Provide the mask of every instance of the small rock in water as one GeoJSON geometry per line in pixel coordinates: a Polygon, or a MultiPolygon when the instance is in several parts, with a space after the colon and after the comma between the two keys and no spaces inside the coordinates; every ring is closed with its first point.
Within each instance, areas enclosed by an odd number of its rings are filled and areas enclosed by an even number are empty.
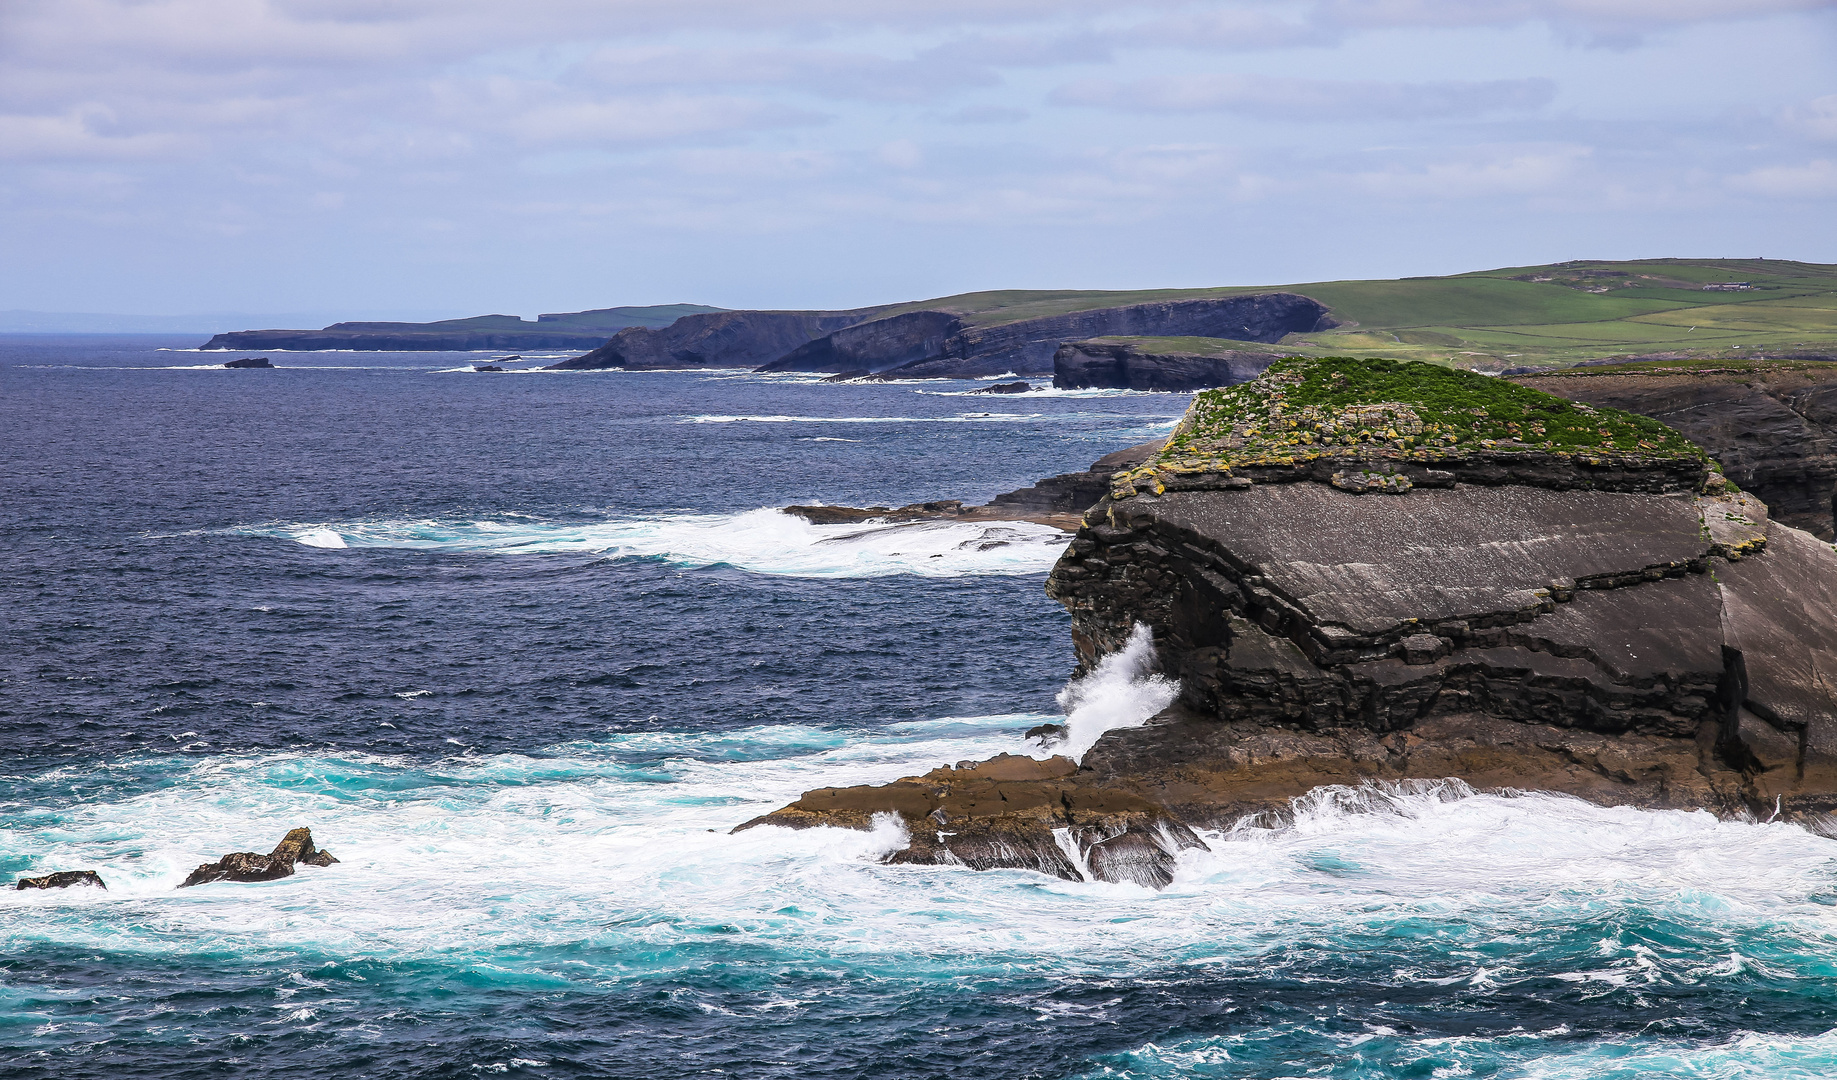
{"type": "Polygon", "coordinates": [[[1029,740],[1037,740],[1042,746],[1048,748],[1063,742],[1067,739],[1069,732],[1067,725],[1052,723],[1048,723],[1035,726],[1026,731],[1024,737],[1029,740]]]}
{"type": "Polygon", "coordinates": [[[201,864],[177,887],[181,888],[218,881],[255,882],[271,880],[292,875],[297,862],[323,867],[339,861],[328,852],[315,849],[309,828],[292,829],[270,854],[266,856],[250,852],[239,852],[227,854],[214,863],[201,864]]]}
{"type": "Polygon", "coordinates": [[[981,394],[1012,394],[1030,392],[1035,388],[1027,381],[1016,381],[1007,383],[999,383],[971,392],[981,394]]]}
{"type": "Polygon", "coordinates": [[[255,357],[253,358],[243,358],[226,362],[221,366],[225,368],[238,369],[263,368],[270,369],[274,367],[266,357],[255,357]]]}
{"type": "Polygon", "coordinates": [[[15,887],[19,890],[64,888],[77,885],[91,885],[106,890],[107,886],[97,872],[92,870],[58,872],[37,877],[28,877],[19,879],[15,887]]]}

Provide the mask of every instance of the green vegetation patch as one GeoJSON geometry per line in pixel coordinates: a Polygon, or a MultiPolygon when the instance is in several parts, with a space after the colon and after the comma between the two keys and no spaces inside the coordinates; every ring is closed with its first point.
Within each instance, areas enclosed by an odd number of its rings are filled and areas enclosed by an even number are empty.
{"type": "Polygon", "coordinates": [[[1685,458],[1707,462],[1707,455],[1682,435],[1656,420],[1615,409],[1576,403],[1495,377],[1413,361],[1296,356],[1279,361],[1255,381],[1199,393],[1153,467],[1180,472],[1224,472],[1236,466],[1290,464],[1325,457],[1387,458],[1428,461],[1485,453],[1548,452],[1589,460],[1685,458]]]}

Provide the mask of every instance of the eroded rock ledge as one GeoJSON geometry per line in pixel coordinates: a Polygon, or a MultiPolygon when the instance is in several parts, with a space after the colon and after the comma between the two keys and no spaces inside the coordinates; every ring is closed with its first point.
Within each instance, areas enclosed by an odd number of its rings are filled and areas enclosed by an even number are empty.
{"type": "Polygon", "coordinates": [[[1159,455],[1117,474],[1048,580],[1047,591],[1069,609],[1081,667],[1122,647],[1136,623],[1152,627],[1161,670],[1180,679],[1180,698],[1143,727],[1108,732],[1081,760],[969,762],[883,786],[823,790],[747,824],[869,826],[876,812],[896,814],[912,838],[893,861],[1034,869],[1064,877],[1165,884],[1180,848],[1202,842],[1194,831],[1273,811],[1319,785],[1458,778],[1478,788],[1559,791],[1603,803],[1783,817],[1837,835],[1837,627],[1837,553],[1807,533],[1769,520],[1764,504],[1730,486],[1683,437],[1643,417],[1571,403],[1480,375],[1392,362],[1295,359],[1251,384],[1201,395],[1159,455]]]}

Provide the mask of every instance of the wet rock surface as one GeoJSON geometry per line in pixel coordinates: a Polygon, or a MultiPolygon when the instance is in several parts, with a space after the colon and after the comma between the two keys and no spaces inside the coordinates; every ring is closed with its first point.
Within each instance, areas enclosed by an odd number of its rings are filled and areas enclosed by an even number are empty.
{"type": "Polygon", "coordinates": [[[177,887],[181,888],[216,882],[260,882],[291,876],[299,863],[323,868],[338,862],[330,852],[315,848],[309,828],[292,829],[268,855],[246,852],[229,853],[213,863],[201,864],[177,887]]]}
{"type": "MultiPolygon", "coordinates": [[[[1143,726],[1110,730],[1075,764],[963,764],[881,787],[829,789],[748,824],[869,826],[875,813],[895,814],[912,838],[894,861],[1032,868],[1060,876],[1164,885],[1182,848],[1249,814],[1286,814],[1292,800],[1320,786],[1457,779],[1480,789],[1560,791],[1601,803],[1779,817],[1837,836],[1837,623],[1837,555],[1829,544],[1770,517],[1762,500],[1734,490],[1677,442],[1605,410],[1580,415],[1601,434],[1594,448],[1473,439],[1424,449],[1394,427],[1397,402],[1383,403],[1379,437],[1308,442],[1340,420],[1260,442],[1282,411],[1247,413],[1206,429],[1199,401],[1165,450],[1139,466],[1119,471],[1050,576],[1046,590],[1069,609],[1081,671],[1124,648],[1138,625],[1151,627],[1159,670],[1179,681],[1179,698],[1143,726]],[[1424,480],[1386,490],[1333,483],[1348,471],[1424,480]]],[[[1567,413],[1545,401],[1494,403],[1495,419],[1517,406],[1544,410],[1553,434],[1567,413]]]]}
{"type": "Polygon", "coordinates": [[[226,362],[222,366],[229,369],[271,369],[275,366],[265,357],[255,357],[251,358],[242,358],[226,362]]]}
{"type": "Polygon", "coordinates": [[[59,872],[35,877],[21,877],[14,886],[17,890],[40,889],[60,889],[75,886],[90,886],[106,890],[107,886],[97,871],[89,870],[59,872]]]}

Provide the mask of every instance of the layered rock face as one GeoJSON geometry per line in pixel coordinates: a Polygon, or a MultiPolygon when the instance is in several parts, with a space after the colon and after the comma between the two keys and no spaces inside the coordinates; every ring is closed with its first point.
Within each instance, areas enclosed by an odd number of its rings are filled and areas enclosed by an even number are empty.
{"type": "Polygon", "coordinates": [[[1192,336],[1275,343],[1288,333],[1309,331],[1332,324],[1325,306],[1310,298],[1293,293],[1275,292],[1234,297],[1164,301],[1090,310],[988,326],[967,328],[949,337],[937,355],[893,368],[891,373],[904,377],[970,377],[1005,373],[1044,374],[1053,371],[1053,357],[1064,342],[1107,336],[1192,336]]]}
{"type": "Polygon", "coordinates": [[[1568,372],[1519,377],[1515,381],[1572,400],[1614,407],[1660,419],[1710,451],[1729,478],[1767,502],[1775,519],[1830,540],[1833,536],[1834,495],[1837,491],[1837,364],[1826,362],[1734,362],[1672,366],[1663,363],[1599,371],[1581,368],[1568,372]]]}
{"type": "Polygon", "coordinates": [[[1290,800],[1322,785],[1459,780],[1478,788],[1560,791],[1601,803],[1782,816],[1837,835],[1837,640],[1837,553],[1814,537],[1770,519],[1760,500],[1733,489],[1685,439],[1646,418],[1573,404],[1471,373],[1380,361],[1285,360],[1256,382],[1200,395],[1163,451],[1139,467],[1118,472],[1047,583],[1072,614],[1074,644],[1085,669],[1123,647],[1137,626],[1151,627],[1161,670],[1179,680],[1179,698],[1144,726],[1110,731],[1076,764],[964,764],[884,786],[814,792],[756,824],[854,824],[893,813],[913,839],[896,860],[1033,868],[1064,877],[1163,883],[1199,829],[1287,809],[1290,800]]]}
{"type": "Polygon", "coordinates": [[[846,327],[796,348],[774,361],[757,368],[761,371],[844,372],[874,373],[940,354],[949,338],[965,325],[958,315],[941,311],[916,311],[846,327]]]}
{"type": "Polygon", "coordinates": [[[1281,353],[1233,350],[1211,353],[1153,350],[1139,343],[1099,340],[1063,343],[1053,356],[1053,386],[1062,389],[1105,388],[1183,392],[1233,385],[1253,379],[1282,357],[1281,353]]]}
{"type": "Polygon", "coordinates": [[[729,311],[685,316],[660,329],[637,327],[622,330],[592,352],[548,366],[552,370],[595,370],[617,368],[635,370],[712,367],[755,367],[783,356],[833,332],[860,323],[879,308],[848,311],[729,311]]]}

